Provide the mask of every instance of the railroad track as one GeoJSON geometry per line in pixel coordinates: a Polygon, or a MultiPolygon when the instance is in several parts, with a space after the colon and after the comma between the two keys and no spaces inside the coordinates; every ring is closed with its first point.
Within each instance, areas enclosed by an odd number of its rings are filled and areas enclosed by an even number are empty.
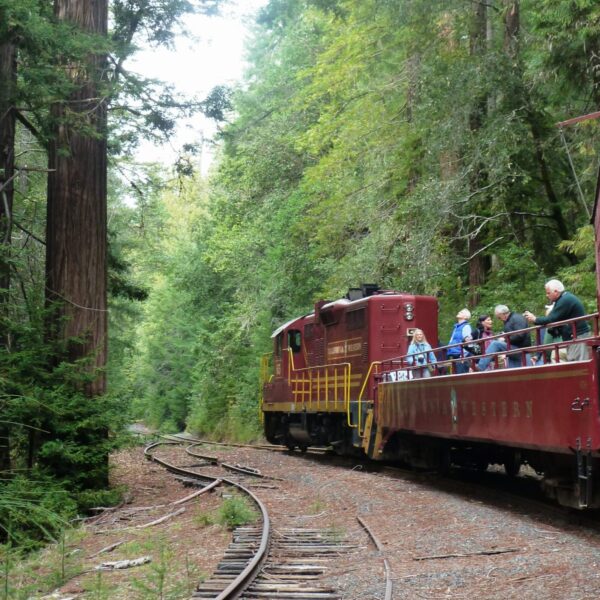
{"type": "Polygon", "coordinates": [[[209,596],[220,600],[232,600],[241,597],[242,593],[254,579],[257,575],[263,563],[266,559],[270,541],[271,529],[269,516],[265,506],[255,494],[239,483],[225,478],[215,477],[193,471],[188,468],[179,467],[155,456],[153,452],[159,445],[173,445],[181,442],[157,442],[146,447],[144,453],[147,458],[157,463],[176,475],[192,479],[196,479],[206,482],[206,485],[218,482],[235,488],[251,500],[259,511],[261,522],[256,538],[251,550],[244,560],[238,560],[236,569],[229,572],[227,577],[221,579],[221,588],[219,592],[209,596]]]}
{"type": "MultiPolygon", "coordinates": [[[[358,546],[347,543],[328,530],[289,528],[273,531],[268,557],[260,573],[241,595],[241,599],[306,600],[316,599],[327,600],[337,600],[343,598],[336,590],[319,582],[327,568],[327,564],[343,552],[356,551],[358,546]]],[[[259,530],[255,527],[241,527],[235,530],[232,542],[212,577],[198,586],[192,598],[214,598],[223,584],[253,552],[259,535],[259,530]]]]}
{"type": "MultiPolygon", "coordinates": [[[[239,527],[234,530],[231,543],[213,575],[198,586],[192,598],[212,598],[218,600],[248,599],[299,600],[337,600],[343,597],[332,588],[320,582],[327,568],[327,564],[343,553],[358,551],[359,546],[347,542],[334,531],[304,528],[281,528],[273,531],[268,513],[264,505],[255,494],[239,481],[195,471],[188,467],[177,466],[156,456],[153,451],[162,445],[181,445],[182,441],[169,440],[151,444],[145,450],[145,456],[184,480],[200,480],[204,486],[226,485],[236,489],[250,499],[258,509],[260,516],[259,524],[239,527]]],[[[224,463],[216,457],[195,452],[196,443],[186,448],[187,454],[203,460],[205,464],[234,470],[241,477],[269,477],[252,468],[224,463]]]]}

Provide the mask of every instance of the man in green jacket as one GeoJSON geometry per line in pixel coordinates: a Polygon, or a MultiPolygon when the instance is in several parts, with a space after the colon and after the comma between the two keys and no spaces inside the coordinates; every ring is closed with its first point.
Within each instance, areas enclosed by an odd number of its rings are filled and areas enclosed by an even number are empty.
{"type": "MultiPolygon", "coordinates": [[[[566,291],[561,281],[555,279],[548,281],[545,285],[546,296],[550,302],[555,304],[547,316],[537,317],[527,310],[523,313],[528,322],[538,325],[546,325],[557,322],[584,316],[586,312],[582,303],[574,294],[566,291]]],[[[586,343],[581,344],[572,344],[567,347],[567,361],[589,360],[589,349],[586,343]]],[[[576,329],[576,339],[590,338],[590,327],[587,321],[581,320],[575,323],[576,329]]],[[[569,341],[573,338],[573,324],[566,324],[557,328],[564,342],[569,341]]]]}

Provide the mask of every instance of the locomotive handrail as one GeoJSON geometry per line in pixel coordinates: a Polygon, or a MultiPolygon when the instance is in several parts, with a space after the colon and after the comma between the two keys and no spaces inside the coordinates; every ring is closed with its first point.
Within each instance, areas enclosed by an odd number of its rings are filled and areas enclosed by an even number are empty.
{"type": "Polygon", "coordinates": [[[361,432],[362,402],[362,397],[368,383],[372,371],[375,366],[376,370],[382,363],[381,361],[373,361],[370,365],[366,375],[358,397],[357,403],[358,419],[357,425],[352,425],[351,420],[350,405],[348,405],[347,418],[348,425],[352,428],[358,428],[358,435],[362,438],[364,432],[361,432]]]}
{"type": "Polygon", "coordinates": [[[295,368],[293,356],[291,349],[288,349],[289,358],[288,379],[288,383],[292,388],[292,394],[300,394],[302,398],[301,402],[305,402],[304,395],[308,393],[308,404],[312,407],[313,374],[316,373],[317,406],[320,406],[321,400],[321,371],[324,375],[325,401],[325,409],[329,409],[329,390],[330,384],[328,371],[333,369],[333,384],[334,402],[337,402],[338,390],[338,383],[339,377],[337,371],[340,367],[342,370],[342,383],[343,387],[342,391],[343,395],[342,400],[345,410],[348,410],[350,403],[351,371],[351,363],[345,362],[311,366],[298,369],[295,368]],[[292,380],[292,373],[299,374],[308,374],[308,379],[292,380]],[[302,390],[294,389],[294,384],[302,383],[302,390]],[[308,390],[303,389],[306,383],[308,383],[308,390]]]}
{"type": "Polygon", "coordinates": [[[261,357],[259,383],[259,413],[260,423],[264,422],[263,404],[264,402],[264,386],[266,383],[270,383],[274,375],[270,371],[271,366],[270,362],[273,352],[263,353],[261,357]]]}
{"type": "Polygon", "coordinates": [[[273,355],[273,352],[264,353],[261,357],[260,370],[259,382],[260,382],[261,389],[264,384],[269,383],[272,379],[274,375],[271,371],[271,359],[273,355]]]}

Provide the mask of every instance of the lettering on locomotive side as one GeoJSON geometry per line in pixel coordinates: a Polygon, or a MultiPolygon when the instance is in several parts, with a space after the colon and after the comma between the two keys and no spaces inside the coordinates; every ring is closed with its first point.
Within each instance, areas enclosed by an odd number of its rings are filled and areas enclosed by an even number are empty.
{"type": "Polygon", "coordinates": [[[327,356],[328,360],[332,360],[362,355],[361,354],[362,350],[362,338],[352,338],[352,339],[330,342],[327,347],[327,356]]]}

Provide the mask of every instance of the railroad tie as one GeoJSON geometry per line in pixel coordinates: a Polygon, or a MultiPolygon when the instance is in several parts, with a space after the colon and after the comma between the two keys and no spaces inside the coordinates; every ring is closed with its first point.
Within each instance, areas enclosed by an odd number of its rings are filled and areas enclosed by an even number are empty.
{"type": "MultiPolygon", "coordinates": [[[[358,550],[358,546],[348,543],[330,531],[318,529],[280,529],[274,532],[267,561],[257,578],[250,584],[241,597],[246,600],[257,600],[267,598],[275,600],[338,600],[342,597],[332,587],[318,584],[336,555],[358,550]]],[[[233,539],[212,576],[205,581],[199,584],[192,598],[215,598],[239,575],[255,555],[260,545],[261,528],[244,526],[236,529],[233,534],[233,539]]]]}
{"type": "Polygon", "coordinates": [[[244,593],[241,599],[248,600],[258,600],[266,598],[277,600],[338,600],[342,597],[337,591],[329,586],[317,583],[322,578],[335,555],[356,550],[356,546],[347,543],[333,535],[331,531],[316,529],[279,529],[274,534],[268,559],[260,574],[244,593]]]}

